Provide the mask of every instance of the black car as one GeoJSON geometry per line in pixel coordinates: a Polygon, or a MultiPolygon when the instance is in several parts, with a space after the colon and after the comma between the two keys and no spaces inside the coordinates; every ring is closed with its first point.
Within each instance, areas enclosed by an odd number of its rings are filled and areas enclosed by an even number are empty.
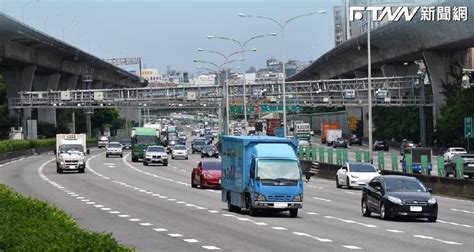
{"type": "Polygon", "coordinates": [[[474,154],[455,154],[452,158],[445,162],[445,165],[446,177],[449,177],[450,174],[453,174],[454,177],[458,177],[458,175],[456,172],[456,159],[458,158],[462,158],[463,164],[463,175],[467,175],[470,179],[473,178],[474,172],[474,154]]]}
{"type": "Polygon", "coordinates": [[[372,212],[380,214],[381,219],[389,219],[393,217],[403,217],[426,218],[431,222],[437,221],[438,207],[437,200],[431,196],[432,190],[425,187],[417,178],[413,177],[394,175],[385,175],[373,178],[363,189],[361,203],[361,209],[363,216],[369,217],[372,212]]]}
{"type": "Polygon", "coordinates": [[[208,157],[213,157],[217,158],[219,157],[219,153],[216,147],[217,146],[211,145],[204,145],[201,151],[201,158],[208,157]]]}
{"type": "Polygon", "coordinates": [[[344,148],[348,148],[348,143],[346,139],[344,138],[338,138],[334,141],[333,142],[333,147],[336,148],[340,147],[344,148]]]}
{"type": "Polygon", "coordinates": [[[206,140],[207,139],[201,138],[197,138],[193,140],[191,144],[192,151],[193,155],[195,152],[201,152],[201,151],[203,147],[204,146],[208,144],[206,140]]]}
{"type": "Polygon", "coordinates": [[[349,139],[348,144],[351,145],[356,145],[356,144],[360,146],[362,146],[362,138],[356,135],[352,135],[349,139]]]}
{"type": "Polygon", "coordinates": [[[129,139],[124,139],[119,142],[122,144],[124,150],[130,150],[131,148],[131,140],[129,139]]]}
{"type": "Polygon", "coordinates": [[[379,140],[374,142],[373,150],[376,151],[382,150],[385,151],[389,151],[389,147],[387,142],[385,141],[379,140]]]}

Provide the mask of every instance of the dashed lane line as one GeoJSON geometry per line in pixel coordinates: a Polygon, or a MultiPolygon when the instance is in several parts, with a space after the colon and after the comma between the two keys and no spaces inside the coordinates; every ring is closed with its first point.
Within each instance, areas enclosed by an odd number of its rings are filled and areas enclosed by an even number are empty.
{"type": "Polygon", "coordinates": [[[461,224],[453,222],[446,221],[442,220],[437,220],[437,222],[445,224],[449,224],[451,225],[464,227],[468,228],[472,228],[472,226],[470,225],[465,224],[461,224]]]}
{"type": "Polygon", "coordinates": [[[413,235],[413,237],[418,238],[432,240],[440,242],[451,245],[462,245],[464,244],[460,243],[453,241],[448,241],[436,238],[430,236],[420,235],[413,235]]]}
{"type": "Polygon", "coordinates": [[[451,208],[450,210],[457,212],[467,213],[470,214],[474,214],[474,211],[463,210],[461,209],[451,208]]]}

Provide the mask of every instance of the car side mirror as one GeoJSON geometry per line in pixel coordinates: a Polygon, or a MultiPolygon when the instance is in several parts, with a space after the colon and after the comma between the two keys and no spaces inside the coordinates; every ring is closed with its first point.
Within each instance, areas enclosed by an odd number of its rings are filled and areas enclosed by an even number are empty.
{"type": "Polygon", "coordinates": [[[86,151],[87,155],[91,154],[90,153],[90,150],[88,148],[86,151]]]}
{"type": "Polygon", "coordinates": [[[429,193],[433,193],[433,189],[432,188],[428,188],[427,190],[429,193]]]}

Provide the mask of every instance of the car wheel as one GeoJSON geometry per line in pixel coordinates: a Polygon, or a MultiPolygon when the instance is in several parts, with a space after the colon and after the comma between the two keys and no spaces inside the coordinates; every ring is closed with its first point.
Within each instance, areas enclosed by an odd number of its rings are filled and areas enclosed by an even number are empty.
{"type": "Polygon", "coordinates": [[[123,154],[120,154],[120,157],[123,158],[123,154]]]}
{"type": "Polygon", "coordinates": [[[63,172],[64,171],[60,168],[57,168],[57,173],[62,174],[63,172]]]}
{"type": "Polygon", "coordinates": [[[191,175],[191,187],[193,188],[197,188],[197,186],[194,182],[193,177],[193,175],[191,175]]]}
{"type": "Polygon", "coordinates": [[[188,156],[187,155],[185,159],[188,160],[188,156]]]}
{"type": "Polygon", "coordinates": [[[82,169],[78,169],[79,174],[80,173],[84,173],[85,172],[85,168],[80,168],[82,169]]]}
{"type": "Polygon", "coordinates": [[[168,166],[168,162],[164,162],[163,165],[164,166],[168,166]]]}
{"type": "Polygon", "coordinates": [[[472,179],[473,177],[472,173],[471,175],[470,173],[468,176],[469,179],[472,179]]]}
{"type": "Polygon", "coordinates": [[[384,203],[381,203],[380,206],[380,215],[381,219],[386,220],[390,219],[389,218],[389,217],[386,212],[386,209],[384,203]]]}
{"type": "Polygon", "coordinates": [[[147,162],[143,162],[144,167],[145,166],[148,166],[148,163],[147,162]]]}
{"type": "Polygon", "coordinates": [[[204,155],[201,155],[201,158],[204,158],[204,155]]]}
{"type": "Polygon", "coordinates": [[[353,188],[350,186],[350,181],[348,177],[346,180],[346,185],[348,189],[349,189],[353,188]]]}
{"type": "Polygon", "coordinates": [[[194,152],[196,151],[192,150],[192,154],[196,153],[194,152]]]}
{"type": "Polygon", "coordinates": [[[429,222],[436,222],[437,218],[437,216],[431,216],[433,217],[429,217],[427,218],[429,222]]]}
{"type": "Polygon", "coordinates": [[[366,199],[363,198],[361,202],[361,207],[362,215],[366,217],[370,217],[371,213],[371,212],[368,208],[366,199]]]}
{"type": "Polygon", "coordinates": [[[298,213],[298,209],[290,209],[289,211],[290,217],[295,218],[297,217],[298,213]]]}
{"type": "Polygon", "coordinates": [[[342,187],[339,183],[339,179],[337,175],[336,176],[336,186],[337,188],[341,188],[342,187]]]}
{"type": "Polygon", "coordinates": [[[108,156],[110,155],[106,154],[106,158],[110,157],[108,156]]]}
{"type": "Polygon", "coordinates": [[[172,156],[172,160],[176,159],[174,158],[176,157],[172,156]]]}

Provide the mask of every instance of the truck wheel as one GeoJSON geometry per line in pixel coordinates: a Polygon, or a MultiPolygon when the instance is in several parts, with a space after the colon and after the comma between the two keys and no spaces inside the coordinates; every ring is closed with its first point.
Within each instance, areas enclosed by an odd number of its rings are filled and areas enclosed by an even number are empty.
{"type": "Polygon", "coordinates": [[[241,209],[231,204],[231,198],[230,193],[228,193],[227,198],[227,207],[229,212],[239,212],[240,210],[241,209]]]}
{"type": "Polygon", "coordinates": [[[136,157],[132,157],[132,162],[138,162],[138,158],[136,157]]]}
{"type": "Polygon", "coordinates": [[[58,167],[57,169],[57,173],[62,174],[63,172],[63,170],[62,169],[58,167]]]}
{"type": "Polygon", "coordinates": [[[291,209],[289,210],[290,216],[290,217],[294,218],[297,217],[298,213],[298,209],[291,209]]]}

